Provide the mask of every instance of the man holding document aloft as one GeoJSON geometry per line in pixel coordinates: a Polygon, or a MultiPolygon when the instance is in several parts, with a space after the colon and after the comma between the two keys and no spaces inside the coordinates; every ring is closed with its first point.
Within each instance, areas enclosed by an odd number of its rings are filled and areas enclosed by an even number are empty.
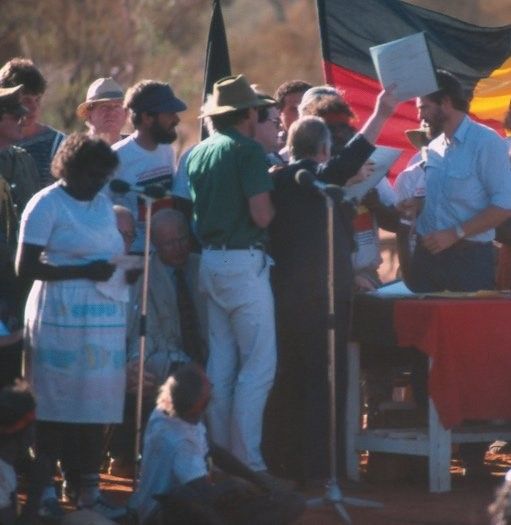
{"type": "MultiPolygon", "coordinates": [[[[268,433],[270,464],[281,475],[304,481],[325,479],[328,475],[328,424],[327,339],[328,320],[326,315],[327,297],[327,219],[323,197],[315,189],[323,183],[342,185],[360,169],[374,151],[374,143],[384,123],[394,110],[396,100],[391,90],[379,95],[372,115],[357,135],[337,155],[330,157],[331,135],[323,119],[312,116],[302,117],[293,123],[288,133],[288,146],[291,157],[289,166],[273,173],[274,186],[273,199],[276,215],[270,227],[271,252],[276,264],[273,275],[273,284],[275,296],[279,355],[278,373],[269,408],[270,414],[278,414],[276,421],[277,428],[268,433]]],[[[338,197],[334,209],[334,284],[337,370],[338,382],[338,421],[343,421],[345,383],[342,376],[346,369],[346,344],[348,333],[349,309],[353,277],[351,261],[352,240],[351,213],[338,197]]]]}

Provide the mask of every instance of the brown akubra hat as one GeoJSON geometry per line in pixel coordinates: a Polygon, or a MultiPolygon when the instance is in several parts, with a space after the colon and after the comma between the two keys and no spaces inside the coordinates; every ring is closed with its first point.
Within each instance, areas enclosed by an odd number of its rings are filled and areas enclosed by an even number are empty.
{"type": "Polygon", "coordinates": [[[202,108],[202,112],[199,118],[211,116],[219,115],[247,108],[267,106],[275,104],[273,99],[258,96],[247,80],[244,75],[226,77],[216,82],[213,87],[213,92],[206,103],[202,108]]]}

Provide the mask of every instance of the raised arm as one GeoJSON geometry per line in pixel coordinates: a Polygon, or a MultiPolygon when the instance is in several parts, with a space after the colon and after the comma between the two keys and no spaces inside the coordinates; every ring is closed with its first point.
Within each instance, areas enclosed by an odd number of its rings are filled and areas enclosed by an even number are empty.
{"type": "Polygon", "coordinates": [[[374,151],[374,144],[384,124],[393,111],[398,102],[393,95],[393,89],[388,91],[382,90],[378,96],[374,110],[372,114],[362,128],[344,147],[338,154],[321,166],[318,177],[326,182],[343,185],[361,169],[363,165],[374,151]]]}
{"type": "Polygon", "coordinates": [[[379,94],[376,101],[375,108],[369,118],[360,130],[360,134],[364,136],[368,142],[374,145],[386,121],[392,114],[398,102],[394,95],[394,89],[389,87],[389,90],[382,90],[379,94]]]}

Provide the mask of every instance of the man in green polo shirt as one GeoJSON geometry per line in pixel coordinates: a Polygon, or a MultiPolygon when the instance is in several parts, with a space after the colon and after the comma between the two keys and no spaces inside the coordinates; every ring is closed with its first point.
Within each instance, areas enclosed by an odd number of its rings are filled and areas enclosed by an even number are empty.
{"type": "Polygon", "coordinates": [[[256,471],[266,471],[260,448],[263,413],[269,391],[273,383],[276,363],[276,345],[273,297],[269,280],[270,258],[265,254],[266,230],[274,215],[269,193],[272,186],[262,146],[253,140],[257,123],[257,108],[275,102],[257,96],[243,75],[225,78],[215,83],[212,95],[203,108],[202,117],[209,117],[215,132],[193,149],[187,162],[199,238],[203,248],[200,269],[200,285],[207,294],[209,355],[207,373],[214,386],[212,399],[208,414],[211,436],[217,444],[229,449],[242,461],[256,471]]]}

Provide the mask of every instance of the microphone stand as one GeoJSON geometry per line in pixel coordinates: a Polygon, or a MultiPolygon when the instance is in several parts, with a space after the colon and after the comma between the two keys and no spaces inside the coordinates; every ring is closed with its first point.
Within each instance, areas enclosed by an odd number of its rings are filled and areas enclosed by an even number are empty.
{"type": "Polygon", "coordinates": [[[362,507],[377,508],[383,507],[380,503],[351,497],[344,497],[340,488],[338,480],[337,447],[337,413],[336,390],[336,329],[334,280],[335,276],[334,259],[334,216],[335,200],[339,201],[342,196],[334,195],[333,189],[339,188],[331,185],[332,191],[327,188],[318,192],[325,198],[327,221],[327,288],[328,300],[327,323],[327,350],[330,411],[329,430],[329,448],[330,478],[326,486],[326,492],[323,497],[314,498],[307,501],[307,507],[312,508],[320,507],[325,504],[331,504],[347,525],[352,523],[351,519],[345,508],[344,504],[362,507]]]}
{"type": "Polygon", "coordinates": [[[134,457],[135,473],[133,481],[133,490],[137,488],[140,466],[140,458],[142,427],[143,384],[144,380],[145,357],[147,322],[146,324],[147,314],[148,280],[149,274],[149,258],[150,244],[151,226],[152,206],[155,199],[142,194],[138,195],[145,200],[146,207],[145,214],[145,235],[143,276],[142,301],[139,328],[139,360],[137,390],[136,401],[136,417],[135,440],[134,457]]]}

